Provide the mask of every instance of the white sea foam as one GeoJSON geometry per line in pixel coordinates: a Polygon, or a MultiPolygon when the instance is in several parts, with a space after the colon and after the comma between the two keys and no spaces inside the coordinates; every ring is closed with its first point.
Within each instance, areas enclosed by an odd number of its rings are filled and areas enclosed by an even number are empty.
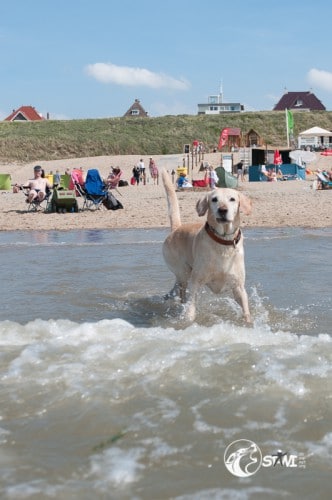
{"type": "Polygon", "coordinates": [[[199,297],[197,322],[185,328],[178,323],[178,308],[164,303],[162,296],[172,285],[172,280],[158,253],[162,239],[153,233],[117,233],[116,242],[106,233],[90,242],[89,235],[54,235],[47,247],[35,245],[13,249],[7,243],[2,248],[5,265],[0,330],[0,443],[0,496],[7,498],[107,498],[110,492],[120,498],[246,498],[257,496],[312,498],[317,491],[330,493],[330,474],[327,466],[331,456],[331,360],[332,356],[330,274],[324,263],[329,256],[328,240],[324,234],[324,245],[318,248],[319,237],[299,233],[296,238],[270,233],[247,238],[248,288],[254,323],[250,328],[243,324],[239,307],[228,295],[218,298],[203,289],[199,297]],[[256,477],[241,482],[227,471],[223,463],[223,452],[231,442],[242,438],[252,440],[268,455],[280,449],[307,458],[307,469],[275,468],[258,472],[256,477]],[[20,271],[18,284],[12,280],[11,265],[20,271]],[[315,251],[319,258],[312,268],[310,257],[315,251]]]}

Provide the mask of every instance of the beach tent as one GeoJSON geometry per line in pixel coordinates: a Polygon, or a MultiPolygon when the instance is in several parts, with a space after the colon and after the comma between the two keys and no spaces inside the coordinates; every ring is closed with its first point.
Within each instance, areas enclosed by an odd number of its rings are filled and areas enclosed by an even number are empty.
{"type": "Polygon", "coordinates": [[[298,148],[300,149],[307,146],[317,148],[322,147],[328,147],[332,139],[332,132],[328,130],[316,126],[309,129],[299,133],[298,140],[298,148]]]}
{"type": "Polygon", "coordinates": [[[221,166],[220,166],[215,169],[216,174],[217,172],[218,180],[216,186],[220,188],[226,188],[224,187],[231,188],[236,188],[238,184],[238,179],[228,172],[221,166]]]}

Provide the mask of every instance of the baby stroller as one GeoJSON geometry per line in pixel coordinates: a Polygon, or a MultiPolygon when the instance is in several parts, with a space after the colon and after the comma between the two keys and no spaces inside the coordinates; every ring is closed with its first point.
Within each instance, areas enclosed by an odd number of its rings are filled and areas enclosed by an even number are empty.
{"type": "Polygon", "coordinates": [[[84,201],[83,204],[83,211],[85,208],[91,210],[96,209],[100,209],[104,201],[106,201],[108,196],[108,191],[97,169],[91,169],[87,171],[86,181],[83,188],[79,183],[75,183],[75,186],[78,192],[82,197],[84,201]]]}

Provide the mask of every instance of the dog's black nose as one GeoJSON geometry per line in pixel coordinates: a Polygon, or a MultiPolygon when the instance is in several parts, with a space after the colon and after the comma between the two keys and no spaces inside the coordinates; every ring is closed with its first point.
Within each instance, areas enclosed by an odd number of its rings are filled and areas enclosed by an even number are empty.
{"type": "Polygon", "coordinates": [[[218,214],[222,216],[225,216],[226,215],[228,210],[226,209],[228,208],[223,208],[219,207],[218,210],[218,214]]]}

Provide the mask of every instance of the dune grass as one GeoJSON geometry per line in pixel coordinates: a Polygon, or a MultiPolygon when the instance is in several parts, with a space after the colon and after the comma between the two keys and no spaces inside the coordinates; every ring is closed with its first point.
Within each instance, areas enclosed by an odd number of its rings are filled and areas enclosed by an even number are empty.
{"type": "MultiPolygon", "coordinates": [[[[27,162],[41,160],[47,161],[57,159],[81,157],[128,154],[147,155],[173,154],[182,151],[184,144],[190,144],[196,139],[203,142],[209,151],[217,146],[221,130],[226,127],[239,127],[243,135],[254,129],[269,147],[287,147],[285,117],[285,112],[264,112],[236,113],[224,115],[172,115],[154,118],[116,118],[73,120],[63,121],[47,120],[39,122],[0,122],[0,161],[10,161],[27,162]]],[[[295,139],[300,132],[315,125],[332,131],[332,112],[294,112],[295,139]]]]}

